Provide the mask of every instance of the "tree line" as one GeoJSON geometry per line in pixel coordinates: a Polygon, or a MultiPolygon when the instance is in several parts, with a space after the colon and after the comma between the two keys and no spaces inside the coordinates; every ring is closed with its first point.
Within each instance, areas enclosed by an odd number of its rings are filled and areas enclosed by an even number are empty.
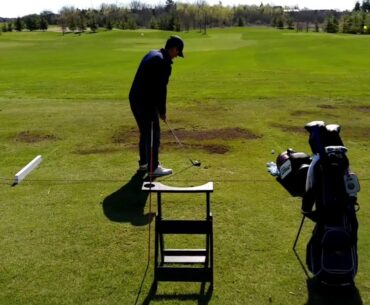
{"type": "Polygon", "coordinates": [[[356,2],[355,6],[352,12],[346,12],[340,17],[333,15],[328,16],[325,23],[325,31],[331,33],[335,33],[340,32],[354,34],[370,34],[370,0],[364,0],[361,5],[360,2],[356,2]]]}
{"type": "Polygon", "coordinates": [[[99,9],[80,9],[73,7],[64,7],[56,14],[49,11],[21,17],[2,23],[1,31],[21,31],[25,29],[30,31],[39,30],[47,30],[49,25],[59,25],[64,35],[69,32],[80,33],[88,30],[95,33],[100,27],[109,30],[114,28],[123,29],[147,28],[174,31],[187,31],[197,29],[206,34],[207,28],[236,26],[259,25],[272,26],[281,29],[289,29],[299,31],[325,31],[331,33],[339,32],[357,34],[370,34],[370,0],[365,0],[356,3],[352,11],[339,12],[332,10],[300,10],[296,7],[291,8],[279,6],[265,5],[251,5],[223,6],[221,2],[216,5],[208,5],[206,1],[199,0],[195,3],[185,3],[168,0],[163,5],[152,6],[133,0],[129,5],[124,7],[113,4],[102,4],[99,9]]]}
{"type": "Polygon", "coordinates": [[[57,15],[46,11],[39,14],[34,14],[16,18],[15,20],[3,20],[1,30],[3,32],[21,31],[26,29],[30,31],[39,30],[47,31],[49,24],[54,24],[49,21],[55,22],[53,23],[57,25],[57,15]],[[51,16],[55,16],[52,18],[51,20],[51,16]]]}

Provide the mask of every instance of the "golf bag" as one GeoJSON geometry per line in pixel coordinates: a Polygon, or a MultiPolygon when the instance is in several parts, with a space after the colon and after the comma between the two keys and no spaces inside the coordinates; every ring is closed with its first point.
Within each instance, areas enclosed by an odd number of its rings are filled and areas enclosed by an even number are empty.
{"type": "Polygon", "coordinates": [[[311,122],[304,127],[310,132],[309,142],[314,156],[307,173],[306,190],[302,202],[302,213],[316,223],[310,240],[307,246],[306,263],[309,269],[316,278],[326,285],[341,286],[352,285],[356,274],[358,265],[357,250],[357,238],[358,224],[356,216],[357,204],[357,193],[359,189],[359,184],[356,176],[349,171],[349,161],[346,155],[347,151],[339,135],[340,129],[339,125],[329,125],[325,126],[324,122],[311,122]]]}
{"type": "MultiPolygon", "coordinates": [[[[278,175],[277,180],[292,196],[302,197],[302,214],[316,223],[311,237],[307,245],[306,256],[306,263],[313,276],[326,285],[341,286],[352,285],[356,274],[358,265],[357,252],[357,237],[358,225],[356,214],[358,208],[357,199],[357,193],[359,189],[359,184],[356,176],[349,169],[349,161],[346,155],[347,150],[344,146],[339,134],[341,129],[339,125],[327,125],[319,120],[307,124],[305,128],[309,133],[309,142],[313,154],[312,156],[289,149],[278,156],[276,162],[278,175]]],[[[297,236],[297,242],[302,225],[297,236]]]]}

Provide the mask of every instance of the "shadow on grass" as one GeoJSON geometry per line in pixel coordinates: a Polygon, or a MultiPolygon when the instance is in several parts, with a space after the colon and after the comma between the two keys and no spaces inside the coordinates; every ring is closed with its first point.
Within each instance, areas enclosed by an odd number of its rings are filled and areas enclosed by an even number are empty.
{"type": "Polygon", "coordinates": [[[138,172],[133,175],[129,182],[116,191],[105,198],[102,204],[104,213],[111,221],[120,222],[128,222],[135,226],[143,226],[148,224],[153,219],[153,215],[144,214],[144,209],[149,193],[141,190],[142,185],[145,174],[144,172],[138,172]]]}
{"type": "Polygon", "coordinates": [[[157,283],[153,282],[150,290],[147,296],[143,302],[142,305],[149,305],[151,301],[158,301],[175,300],[182,301],[193,300],[198,302],[198,305],[207,305],[209,302],[212,296],[213,290],[212,286],[210,285],[206,291],[205,287],[206,289],[206,283],[201,283],[201,286],[199,294],[156,294],[157,288],[157,283]]]}
{"type": "Polygon", "coordinates": [[[359,292],[356,287],[335,288],[331,288],[325,287],[321,285],[314,279],[307,279],[308,301],[303,305],[363,305],[363,303],[359,292]]]}

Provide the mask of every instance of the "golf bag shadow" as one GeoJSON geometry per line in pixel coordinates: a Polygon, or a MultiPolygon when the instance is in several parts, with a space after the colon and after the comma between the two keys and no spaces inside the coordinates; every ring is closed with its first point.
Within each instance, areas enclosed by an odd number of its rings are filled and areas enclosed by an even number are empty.
{"type": "Polygon", "coordinates": [[[320,283],[330,286],[353,286],[358,267],[357,248],[357,238],[358,224],[356,214],[358,209],[357,196],[359,185],[356,175],[350,172],[348,159],[346,155],[347,150],[344,146],[339,134],[341,129],[339,125],[327,125],[319,120],[307,124],[305,128],[309,133],[309,142],[313,154],[312,158],[305,154],[289,150],[279,155],[276,163],[279,173],[277,179],[289,192],[293,196],[302,197],[302,209],[303,219],[292,250],[294,250],[301,231],[304,220],[307,217],[315,223],[312,235],[307,245],[306,254],[306,263],[309,270],[320,283]]]}

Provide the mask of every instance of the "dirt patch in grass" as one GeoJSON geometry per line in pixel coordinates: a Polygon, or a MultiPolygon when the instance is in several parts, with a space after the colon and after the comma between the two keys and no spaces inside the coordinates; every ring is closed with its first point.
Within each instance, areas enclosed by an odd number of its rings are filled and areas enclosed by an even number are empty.
{"type": "MultiPolygon", "coordinates": [[[[183,149],[194,149],[203,150],[211,154],[224,154],[230,151],[230,150],[229,146],[221,144],[192,144],[182,143],[183,147],[183,149]]],[[[181,148],[177,142],[165,142],[162,148],[165,152],[168,149],[177,149],[181,148]]]]}
{"type": "Polygon", "coordinates": [[[57,137],[55,135],[49,134],[45,134],[34,132],[28,131],[25,131],[18,133],[15,138],[15,139],[17,142],[28,143],[36,143],[44,141],[53,141],[57,140],[57,137]]]}
{"type": "Polygon", "coordinates": [[[370,113],[370,106],[366,105],[361,105],[363,106],[354,106],[353,109],[360,112],[370,113]]]}
{"type": "Polygon", "coordinates": [[[292,133],[307,133],[307,132],[304,128],[304,126],[293,126],[281,124],[273,124],[272,126],[276,128],[278,128],[285,132],[292,133]]]}
{"type": "Polygon", "coordinates": [[[343,141],[346,142],[347,139],[351,139],[352,140],[356,139],[369,140],[370,138],[370,127],[349,127],[347,126],[342,129],[341,133],[343,141]]]}
{"type": "MultiPolygon", "coordinates": [[[[224,128],[220,129],[200,130],[192,130],[174,129],[175,133],[179,139],[188,139],[200,141],[209,140],[228,140],[245,139],[252,140],[261,138],[261,136],[254,133],[246,129],[240,128],[224,128]]],[[[162,135],[167,136],[172,136],[170,132],[166,132],[162,135]]]]}
{"type": "MultiPolygon", "coordinates": [[[[212,140],[227,140],[246,139],[251,140],[258,139],[262,137],[246,129],[238,128],[223,128],[221,129],[198,130],[172,129],[181,142],[191,140],[201,141],[212,140]]],[[[137,129],[133,128],[128,129],[119,131],[112,137],[113,143],[128,143],[133,139],[137,139],[139,135],[137,129]]],[[[172,134],[169,130],[163,130],[165,126],[162,126],[161,138],[163,142],[164,141],[173,140],[174,138],[172,134]]]]}
{"type": "Polygon", "coordinates": [[[203,150],[205,150],[210,153],[217,154],[224,154],[228,152],[230,150],[228,146],[222,145],[210,144],[206,144],[208,145],[203,145],[201,146],[203,150]]]}
{"type": "Polygon", "coordinates": [[[135,128],[133,127],[129,128],[125,127],[115,133],[112,137],[112,142],[115,144],[125,144],[133,141],[137,141],[139,136],[139,131],[135,128]]]}
{"type": "MultiPolygon", "coordinates": [[[[263,137],[243,128],[223,128],[219,129],[199,130],[172,129],[181,142],[185,149],[201,149],[213,154],[225,154],[230,150],[229,146],[224,143],[224,141],[235,140],[254,140],[263,137]],[[210,141],[218,141],[221,143],[206,143],[210,141]]],[[[112,136],[112,142],[116,144],[130,144],[138,142],[139,133],[136,128],[129,128],[125,127],[112,136]]],[[[179,148],[179,146],[171,132],[162,125],[161,140],[164,149],[169,148],[179,148]]]]}
{"type": "Polygon", "coordinates": [[[321,104],[323,105],[319,105],[316,107],[323,109],[337,109],[337,107],[332,105],[326,104],[321,104]]]}
{"type": "Polygon", "coordinates": [[[291,112],[291,115],[294,116],[298,116],[311,115],[317,113],[313,111],[307,111],[297,110],[299,111],[295,111],[291,112]]]}
{"type": "Polygon", "coordinates": [[[95,147],[93,148],[79,148],[74,151],[75,154],[83,155],[100,154],[107,154],[122,151],[122,149],[110,147],[100,148],[95,147]]]}
{"type": "Polygon", "coordinates": [[[364,128],[360,129],[360,135],[361,137],[366,139],[369,140],[370,138],[370,128],[364,128]]]}
{"type": "Polygon", "coordinates": [[[318,108],[320,108],[320,110],[302,110],[292,111],[290,114],[291,116],[296,117],[308,116],[319,117],[324,117],[322,116],[329,117],[338,117],[338,115],[334,113],[337,113],[330,110],[334,110],[339,108],[331,105],[319,105],[318,108]],[[329,110],[330,111],[323,111],[322,109],[327,110],[329,110]]]}

